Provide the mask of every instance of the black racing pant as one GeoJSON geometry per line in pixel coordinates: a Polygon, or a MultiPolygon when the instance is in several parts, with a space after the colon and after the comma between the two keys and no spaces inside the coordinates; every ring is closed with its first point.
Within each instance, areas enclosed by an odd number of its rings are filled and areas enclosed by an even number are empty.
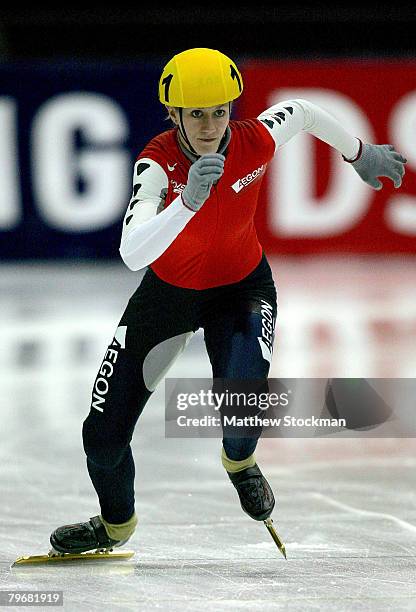
{"type": "MultiPolygon", "coordinates": [[[[180,288],[163,281],[149,268],[146,272],[139,287],[133,294],[121,319],[113,340],[106,352],[94,384],[90,411],[83,425],[83,439],[89,474],[98,496],[103,517],[110,523],[123,523],[131,517],[134,511],[134,486],[135,468],[130,444],[137,420],[150,396],[194,332],[203,327],[205,344],[212,367],[213,378],[265,379],[267,385],[276,316],[276,292],[269,264],[263,254],[262,260],[253,272],[239,282],[210,289],[198,290],[180,288]],[[265,324],[270,333],[262,333],[265,324]]],[[[260,432],[247,438],[227,436],[223,428],[223,445],[228,458],[238,460],[246,458],[255,450],[260,432]]]]}

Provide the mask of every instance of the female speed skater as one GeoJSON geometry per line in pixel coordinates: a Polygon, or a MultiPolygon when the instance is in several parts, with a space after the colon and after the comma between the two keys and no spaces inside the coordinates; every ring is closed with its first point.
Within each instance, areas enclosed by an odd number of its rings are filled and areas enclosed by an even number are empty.
{"type": "MultiPolygon", "coordinates": [[[[380,176],[390,178],[397,189],[401,184],[406,160],[390,145],[364,143],[321,107],[305,99],[285,100],[263,111],[257,118],[230,120],[232,104],[243,92],[243,79],[234,61],[219,51],[206,48],[192,48],[175,55],[163,68],[159,83],[159,100],[166,108],[174,126],[153,138],[139,154],[133,168],[133,191],[123,222],[119,255],[130,270],[136,271],[148,267],[139,286],[130,298],[102,362],[93,387],[90,411],[83,424],[83,441],[89,475],[98,497],[100,514],[87,521],[58,527],[49,538],[54,550],[60,553],[78,553],[121,546],[133,535],[137,524],[134,487],[135,467],[130,444],[137,421],[151,395],[192,335],[202,327],[214,379],[253,379],[267,381],[273,347],[276,312],[276,289],[269,264],[256,233],[254,219],[261,184],[269,162],[284,144],[304,130],[333,147],[370,187],[381,190],[380,176]]],[[[231,428],[222,428],[222,462],[244,511],[255,520],[267,520],[275,505],[272,489],[256,463],[255,454],[261,428],[246,436],[234,436],[231,428]]]]}

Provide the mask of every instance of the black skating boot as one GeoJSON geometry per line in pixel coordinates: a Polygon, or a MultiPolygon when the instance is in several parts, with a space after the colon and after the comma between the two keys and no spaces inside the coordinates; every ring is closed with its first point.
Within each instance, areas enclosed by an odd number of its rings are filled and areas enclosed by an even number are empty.
{"type": "Polygon", "coordinates": [[[252,518],[259,521],[263,521],[269,517],[273,510],[275,503],[274,495],[270,486],[260,470],[257,464],[235,473],[227,472],[230,479],[237,491],[240,501],[243,510],[252,518]]]}
{"type": "Polygon", "coordinates": [[[50,537],[50,542],[54,550],[61,553],[68,553],[77,554],[98,549],[108,549],[121,546],[126,543],[129,538],[122,540],[115,540],[109,537],[101,520],[100,516],[94,516],[87,522],[61,526],[54,530],[50,537]]]}

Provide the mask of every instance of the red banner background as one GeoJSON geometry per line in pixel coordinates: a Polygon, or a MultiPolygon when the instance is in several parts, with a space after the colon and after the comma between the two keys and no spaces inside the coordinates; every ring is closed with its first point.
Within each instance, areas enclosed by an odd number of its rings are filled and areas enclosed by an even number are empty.
{"type": "MultiPolygon", "coordinates": [[[[251,61],[243,64],[244,92],[238,103],[238,117],[255,117],[278,100],[289,99],[278,95],[294,89],[307,99],[307,92],[314,91],[318,96],[338,98],[349,107],[352,123],[342,123],[347,130],[366,141],[369,134],[375,144],[390,143],[408,159],[405,177],[401,188],[396,190],[389,179],[382,179],[385,187],[378,192],[365,185],[349,165],[350,177],[338,195],[345,198],[345,206],[353,209],[357,204],[353,193],[348,201],[349,190],[360,189],[361,212],[355,213],[355,218],[339,223],[333,229],[310,231],[306,217],[303,228],[296,229],[296,225],[289,230],[279,222],[279,214],[283,207],[283,200],[279,193],[284,181],[292,181],[292,190],[295,195],[298,182],[302,180],[303,165],[291,153],[291,163],[285,164],[285,174],[279,168],[279,156],[287,155],[287,150],[292,141],[277,151],[275,159],[269,166],[262,188],[260,204],[257,215],[257,225],[262,244],[268,253],[307,254],[328,252],[337,253],[416,253],[416,194],[415,177],[416,155],[416,62],[376,60],[361,61],[345,59],[341,60],[297,61],[251,61]],[[367,129],[357,134],[355,115],[367,124],[367,129]]],[[[328,145],[308,135],[311,140],[311,173],[308,180],[313,206],[308,208],[311,215],[321,207],[321,219],[325,221],[325,197],[337,172],[347,172],[340,166],[345,163],[328,145]]],[[[290,207],[300,208],[295,196],[292,202],[285,201],[285,215],[291,217],[290,207]]],[[[298,209],[297,218],[302,226],[302,211],[298,209]]],[[[285,196],[287,200],[291,192],[289,188],[285,196]]],[[[303,134],[292,139],[304,138],[303,134]]],[[[337,206],[334,198],[331,205],[337,206]]],[[[325,109],[334,114],[330,107],[325,109]]]]}

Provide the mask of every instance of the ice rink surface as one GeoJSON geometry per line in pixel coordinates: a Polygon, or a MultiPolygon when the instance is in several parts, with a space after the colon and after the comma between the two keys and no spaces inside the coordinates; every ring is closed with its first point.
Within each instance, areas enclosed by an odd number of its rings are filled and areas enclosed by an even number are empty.
{"type": "MultiPolygon", "coordinates": [[[[0,464],[0,590],[63,590],[65,611],[210,610],[371,611],[416,611],[416,439],[406,438],[263,438],[257,448],[257,460],[276,493],[277,505],[272,518],[286,546],[288,560],[284,561],[263,524],[252,520],[243,513],[220,461],[221,439],[166,439],[164,433],[164,387],[159,385],[138,423],[132,445],[136,463],[136,493],[139,527],[127,546],[136,552],[130,561],[12,568],[11,563],[21,555],[47,553],[50,533],[56,526],[88,519],[100,511],[87,473],[81,437],[81,423],[88,413],[92,382],[128,299],[141,278],[120,265],[67,265],[69,266],[5,265],[0,269],[1,344],[0,349],[0,405],[1,427],[0,464]]],[[[280,304],[271,377],[414,377],[416,366],[416,267],[413,259],[271,260],[280,304]]],[[[209,377],[211,372],[199,331],[171,370],[170,377],[209,377]]]]}

